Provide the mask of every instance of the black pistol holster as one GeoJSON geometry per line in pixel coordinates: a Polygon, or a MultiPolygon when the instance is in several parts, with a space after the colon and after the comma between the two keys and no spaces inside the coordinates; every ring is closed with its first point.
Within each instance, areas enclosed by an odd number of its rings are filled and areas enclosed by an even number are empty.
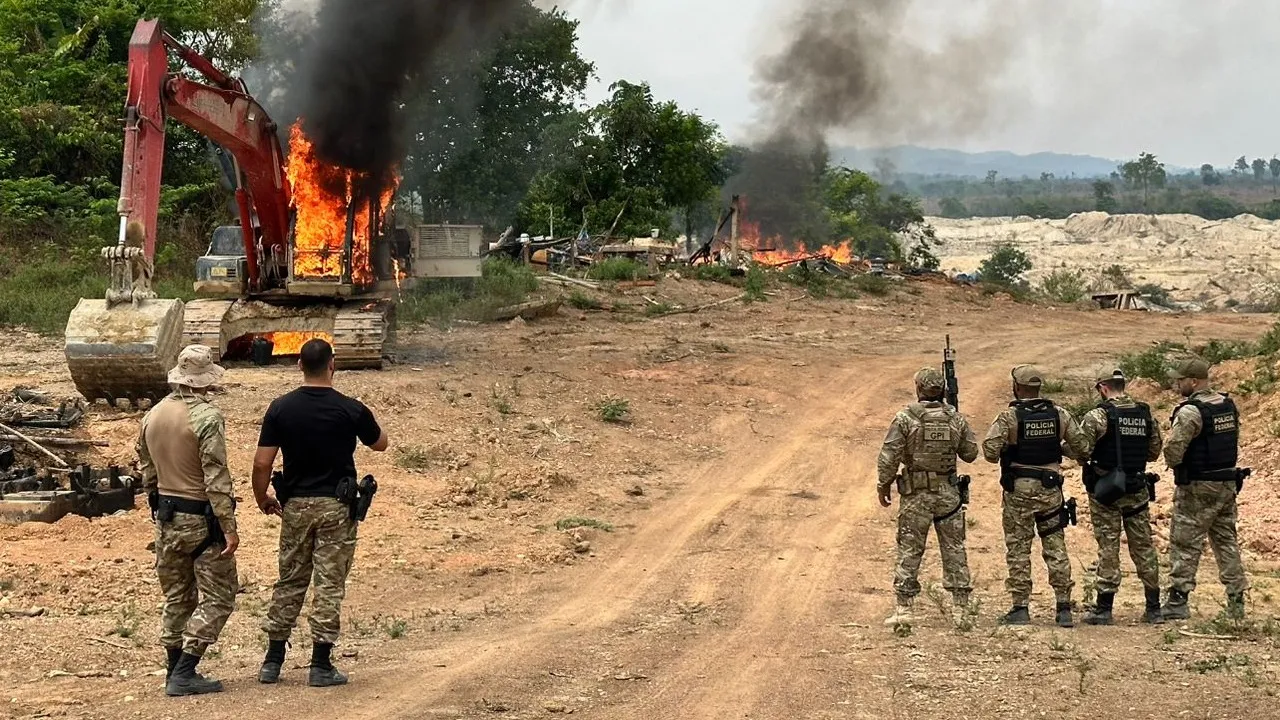
{"type": "Polygon", "coordinates": [[[286,486],[285,479],[282,471],[273,471],[270,482],[271,486],[275,491],[278,503],[283,506],[287,501],[291,497],[286,486]]]}
{"type": "Polygon", "coordinates": [[[968,475],[962,475],[957,478],[956,486],[959,492],[961,505],[968,505],[970,502],[970,495],[971,477],[968,475]]]}
{"type": "Polygon", "coordinates": [[[358,499],[355,508],[355,522],[361,522],[365,521],[374,496],[379,488],[376,479],[371,475],[366,475],[358,485],[358,499]]]}
{"type": "Polygon", "coordinates": [[[151,517],[154,522],[157,518],[157,513],[159,508],[160,496],[158,487],[154,487],[148,492],[147,497],[148,506],[150,510],[151,517]]]}

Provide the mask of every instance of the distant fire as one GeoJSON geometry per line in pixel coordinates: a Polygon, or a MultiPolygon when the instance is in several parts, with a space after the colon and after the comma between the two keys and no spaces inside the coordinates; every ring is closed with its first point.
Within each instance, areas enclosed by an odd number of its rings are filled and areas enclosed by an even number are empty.
{"type": "Polygon", "coordinates": [[[323,339],[332,345],[333,337],[330,333],[320,332],[304,331],[300,332],[282,332],[268,333],[264,337],[274,343],[272,356],[291,356],[299,354],[304,344],[313,339],[323,339]]]}
{"type": "MultiPolygon", "coordinates": [[[[296,209],[293,273],[296,278],[336,280],[341,277],[349,206],[359,177],[352,171],[324,163],[316,156],[313,143],[304,135],[300,120],[291,128],[290,149],[287,173],[292,189],[292,200],[296,209]]],[[[354,219],[352,253],[352,280],[358,284],[369,284],[374,280],[370,255],[371,239],[369,205],[368,200],[359,200],[354,219]]],[[[392,186],[384,190],[379,209],[387,207],[395,190],[392,186]]]]}
{"type": "Polygon", "coordinates": [[[766,266],[776,266],[807,259],[823,257],[845,265],[851,264],[857,261],[851,241],[845,241],[837,245],[824,245],[819,248],[810,249],[803,243],[797,243],[794,249],[788,249],[781,238],[766,240],[760,237],[759,223],[745,222],[741,224],[740,239],[741,247],[747,252],[751,253],[756,262],[766,266]]]}

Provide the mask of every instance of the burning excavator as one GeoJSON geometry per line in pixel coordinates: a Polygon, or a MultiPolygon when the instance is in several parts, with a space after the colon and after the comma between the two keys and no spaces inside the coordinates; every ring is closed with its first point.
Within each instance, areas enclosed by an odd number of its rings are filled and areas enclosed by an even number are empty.
{"type": "Polygon", "coordinates": [[[295,352],[306,339],[320,336],[334,342],[336,363],[343,368],[380,368],[385,346],[393,336],[394,296],[401,280],[414,271],[407,233],[382,232],[392,186],[369,190],[370,179],[325,163],[315,154],[300,125],[293,126],[287,167],[275,124],[243,84],[167,33],[152,19],[137,24],[130,43],[119,233],[116,244],[101,251],[111,268],[111,283],[105,299],[82,299],[67,321],[65,355],[75,385],[88,400],[157,400],[167,393],[166,375],[182,345],[199,341],[223,355],[247,340],[273,340],[277,354],[295,352]],[[178,121],[211,141],[224,152],[224,168],[235,193],[239,224],[215,229],[209,254],[197,263],[196,301],[157,298],[152,287],[166,120],[178,121]],[[204,80],[170,70],[170,53],[204,80]]]}

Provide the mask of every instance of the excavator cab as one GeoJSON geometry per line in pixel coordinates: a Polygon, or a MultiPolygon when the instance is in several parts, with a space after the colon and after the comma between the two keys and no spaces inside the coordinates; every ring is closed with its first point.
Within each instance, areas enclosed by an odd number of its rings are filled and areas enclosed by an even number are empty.
{"type": "Polygon", "coordinates": [[[198,295],[205,296],[227,295],[232,297],[243,295],[245,291],[245,282],[248,272],[248,263],[244,248],[242,232],[240,226],[221,226],[214,230],[212,241],[206,254],[197,259],[195,290],[198,295]]]}

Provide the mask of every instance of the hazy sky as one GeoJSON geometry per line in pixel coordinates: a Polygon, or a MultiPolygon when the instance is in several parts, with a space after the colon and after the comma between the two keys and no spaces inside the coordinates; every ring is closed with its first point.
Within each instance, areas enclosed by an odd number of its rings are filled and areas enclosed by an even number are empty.
{"type": "MultiPolygon", "coordinates": [[[[732,140],[747,140],[760,113],[755,72],[761,58],[780,48],[787,38],[788,21],[800,8],[838,2],[913,6],[903,42],[927,48],[942,47],[939,39],[974,31],[974,6],[994,6],[1003,39],[1011,33],[1020,41],[996,54],[983,75],[999,76],[998,89],[985,102],[991,109],[979,127],[916,129],[904,121],[900,131],[874,138],[836,129],[834,138],[866,146],[903,143],[974,150],[1050,151],[1091,154],[1123,160],[1147,149],[1171,164],[1196,167],[1207,161],[1223,167],[1242,154],[1269,158],[1280,152],[1280,51],[1269,37],[1280,25],[1280,0],[979,0],[730,0],[573,0],[568,11],[582,21],[580,50],[596,64],[601,82],[591,90],[590,100],[599,100],[613,80],[648,81],[660,98],[670,98],[717,121],[732,140]]],[[[954,72],[954,60],[941,53],[936,60],[954,72]]],[[[912,83],[912,77],[894,77],[894,83],[912,83]]],[[[917,96],[911,102],[928,104],[931,99],[917,96]]]]}

